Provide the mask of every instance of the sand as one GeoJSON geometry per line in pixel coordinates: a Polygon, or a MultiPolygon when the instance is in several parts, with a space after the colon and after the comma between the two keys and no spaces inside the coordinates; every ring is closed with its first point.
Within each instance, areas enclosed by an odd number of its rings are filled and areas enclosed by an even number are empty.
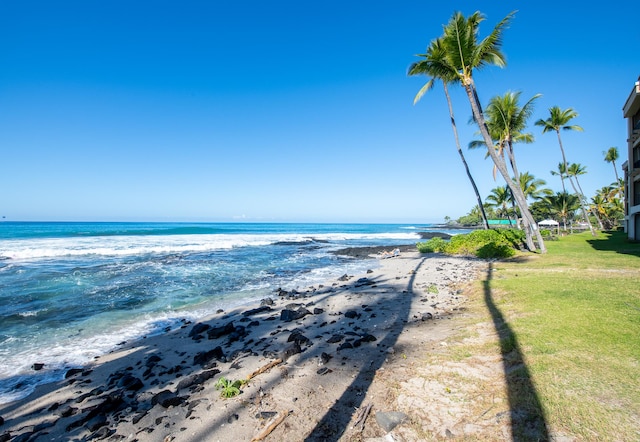
{"type": "MultiPolygon", "coordinates": [[[[403,251],[397,256],[378,260],[366,274],[351,275],[297,292],[284,288],[257,305],[224,312],[163,334],[124,344],[83,370],[68,373],[67,379],[41,387],[24,399],[0,406],[0,440],[69,441],[99,440],[118,441],[292,441],[425,440],[425,431],[436,437],[451,435],[457,423],[447,421],[449,405],[425,400],[430,387],[419,355],[436,347],[456,330],[456,320],[466,301],[465,284],[477,278],[484,264],[476,259],[403,251]],[[232,397],[224,398],[217,386],[221,378],[237,383],[238,390],[228,389],[232,397]],[[438,408],[430,411],[441,418],[429,421],[429,403],[438,408]]],[[[501,372],[500,365],[488,365],[486,369],[501,372]]]]}

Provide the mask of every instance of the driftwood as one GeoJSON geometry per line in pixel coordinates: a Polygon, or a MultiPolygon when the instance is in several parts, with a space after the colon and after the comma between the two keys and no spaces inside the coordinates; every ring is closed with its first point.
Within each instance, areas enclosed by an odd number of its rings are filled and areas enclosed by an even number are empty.
{"type": "Polygon", "coordinates": [[[257,435],[253,438],[252,438],[250,442],[257,442],[262,440],[268,436],[276,427],[284,421],[284,419],[293,411],[284,411],[268,425],[257,435]]]}
{"type": "Polygon", "coordinates": [[[279,358],[265,365],[252,373],[248,375],[246,379],[249,380],[258,375],[267,371],[273,367],[283,362],[283,360],[279,358]]]}
{"type": "Polygon", "coordinates": [[[357,431],[357,428],[359,424],[361,426],[359,431],[363,431],[364,427],[364,424],[369,414],[372,407],[372,404],[368,404],[365,408],[360,408],[358,412],[356,417],[356,421],[353,426],[357,431]]]}

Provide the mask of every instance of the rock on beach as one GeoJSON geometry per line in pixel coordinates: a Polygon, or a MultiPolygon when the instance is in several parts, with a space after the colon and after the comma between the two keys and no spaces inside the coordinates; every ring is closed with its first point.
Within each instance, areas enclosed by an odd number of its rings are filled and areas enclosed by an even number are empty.
{"type": "MultiPolygon", "coordinates": [[[[423,257],[412,247],[404,249],[401,256],[379,261],[382,265],[364,275],[349,275],[305,290],[281,288],[257,305],[217,314],[186,327],[134,342],[128,342],[88,367],[68,369],[63,381],[38,388],[33,394],[14,403],[0,404],[0,440],[112,440],[165,441],[227,440],[231,433],[235,441],[249,441],[279,418],[284,422],[275,426],[268,440],[290,441],[331,439],[336,434],[353,435],[350,423],[365,397],[374,401],[375,419],[366,420],[362,432],[368,437],[381,437],[406,421],[405,410],[381,410],[388,398],[367,396],[389,359],[399,357],[393,350],[400,335],[409,331],[422,339],[440,322],[439,318],[452,314],[464,301],[464,296],[453,285],[474,278],[475,261],[448,257],[423,257]],[[223,377],[238,390],[228,389],[225,399],[220,381],[223,377]]],[[[352,257],[371,257],[373,249],[346,251],[352,257]]]]}

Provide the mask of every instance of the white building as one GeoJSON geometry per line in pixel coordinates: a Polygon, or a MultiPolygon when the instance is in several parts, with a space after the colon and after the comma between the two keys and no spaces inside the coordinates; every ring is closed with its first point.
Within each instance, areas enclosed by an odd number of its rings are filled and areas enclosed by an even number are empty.
{"type": "Polygon", "coordinates": [[[640,76],[623,107],[623,116],[627,119],[628,137],[627,141],[628,143],[626,160],[622,166],[624,172],[625,188],[625,230],[630,240],[640,240],[640,76]]]}

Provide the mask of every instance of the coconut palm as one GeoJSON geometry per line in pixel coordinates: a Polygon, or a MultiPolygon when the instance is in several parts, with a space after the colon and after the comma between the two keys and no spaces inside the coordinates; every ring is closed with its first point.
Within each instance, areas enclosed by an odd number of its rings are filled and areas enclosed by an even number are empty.
{"type": "Polygon", "coordinates": [[[429,45],[425,54],[418,54],[425,59],[412,63],[408,71],[408,75],[426,75],[431,77],[425,85],[419,90],[414,99],[414,105],[418,102],[426,92],[432,88],[436,80],[441,80],[443,85],[448,107],[457,150],[475,194],[485,229],[489,229],[489,225],[480,194],[471,173],[461,148],[452,105],[447,84],[459,82],[458,77],[451,67],[447,65],[445,58],[445,54],[441,39],[435,39],[429,45]]]}
{"type": "MultiPolygon", "coordinates": [[[[569,122],[578,116],[577,112],[571,108],[563,110],[556,106],[549,108],[550,116],[547,120],[540,119],[534,124],[542,127],[542,133],[553,131],[555,131],[557,135],[560,148],[565,169],[568,171],[568,165],[560,133],[560,131],[583,131],[582,127],[575,125],[568,125],[569,122]]],[[[581,198],[579,198],[584,219],[594,237],[596,234],[592,226],[588,216],[587,211],[581,198]]],[[[578,190],[571,176],[567,175],[576,195],[579,194],[578,190]]]]}
{"type": "Polygon", "coordinates": [[[562,220],[565,231],[566,231],[568,219],[572,218],[576,210],[580,207],[578,196],[564,192],[557,192],[557,193],[546,198],[550,208],[555,217],[562,220]]]}
{"type": "Polygon", "coordinates": [[[603,152],[604,156],[604,160],[609,163],[612,163],[614,170],[614,171],[616,178],[616,182],[619,181],[619,178],[615,162],[619,157],[617,147],[611,147],[605,152],[603,152]]]}
{"type": "Polygon", "coordinates": [[[527,122],[532,114],[535,100],[541,96],[540,94],[535,95],[522,106],[518,105],[521,92],[508,92],[501,96],[492,97],[485,111],[485,115],[486,121],[492,134],[492,139],[496,134],[501,145],[507,154],[514,176],[520,176],[516,164],[513,146],[514,142],[532,143],[534,138],[532,134],[521,132],[526,128],[527,122]]]}
{"type": "Polygon", "coordinates": [[[553,195],[553,191],[550,189],[542,186],[546,186],[546,181],[536,178],[532,175],[527,172],[525,172],[519,175],[519,183],[525,195],[528,199],[537,200],[543,199],[548,196],[553,195]]]}
{"type": "Polygon", "coordinates": [[[487,196],[485,204],[489,208],[493,208],[498,216],[505,217],[509,220],[509,224],[512,225],[512,220],[510,215],[512,212],[509,207],[513,199],[510,191],[507,186],[499,186],[491,190],[491,193],[487,196]]]}
{"type": "Polygon", "coordinates": [[[563,162],[559,162],[557,171],[550,171],[551,175],[556,176],[560,176],[561,180],[561,184],[562,186],[563,192],[566,192],[565,183],[564,185],[564,180],[566,177],[566,168],[564,163],[563,162]]]}
{"type": "MultiPolygon", "coordinates": [[[[485,122],[491,136],[494,141],[494,145],[504,162],[505,160],[505,151],[514,176],[519,176],[513,146],[516,143],[532,143],[534,139],[533,134],[521,132],[526,126],[527,120],[532,115],[534,102],[541,94],[533,96],[522,108],[519,103],[520,92],[507,92],[505,95],[493,97],[485,110],[485,122]]],[[[482,140],[475,140],[469,143],[469,148],[473,149],[481,147],[486,148],[486,143],[482,140]]],[[[497,169],[495,165],[493,171],[495,181],[497,169]]]]}
{"type": "Polygon", "coordinates": [[[479,12],[475,12],[467,18],[461,12],[456,12],[445,27],[442,42],[443,47],[446,52],[446,63],[454,69],[468,97],[474,118],[478,125],[490,156],[512,192],[526,224],[525,229],[528,250],[536,251],[536,247],[532,237],[535,234],[541,253],[546,253],[546,248],[530,212],[525,198],[518,184],[511,178],[505,162],[497,153],[483,114],[473,76],[473,71],[491,64],[501,67],[505,66],[506,62],[504,55],[500,49],[502,42],[502,32],[512,19],[514,12],[510,13],[497,24],[489,35],[478,42],[479,24],[484,20],[484,16],[479,12]]]}
{"type": "MultiPolygon", "coordinates": [[[[586,167],[578,163],[573,163],[569,165],[567,171],[567,175],[574,178],[579,191],[579,197],[581,201],[586,201],[586,198],[579,182],[578,176],[582,175],[587,174],[586,167]]],[[[597,222],[600,229],[604,229],[602,221],[597,211],[590,207],[590,210],[597,222]]]]}

